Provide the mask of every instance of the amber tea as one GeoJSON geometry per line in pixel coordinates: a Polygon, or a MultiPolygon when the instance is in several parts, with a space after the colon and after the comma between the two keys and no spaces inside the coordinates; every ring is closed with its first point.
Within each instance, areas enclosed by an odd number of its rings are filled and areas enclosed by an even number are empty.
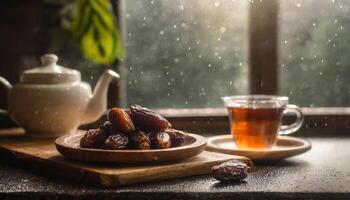
{"type": "Polygon", "coordinates": [[[279,134],[289,134],[299,129],[303,121],[303,116],[301,110],[297,106],[288,104],[288,97],[273,96],[267,95],[249,95],[247,96],[239,96],[223,97],[223,100],[228,110],[230,121],[230,127],[234,142],[239,149],[263,150],[272,148],[276,141],[279,134]],[[294,113],[297,117],[295,122],[289,125],[281,125],[282,118],[284,113],[294,113]]]}
{"type": "Polygon", "coordinates": [[[260,149],[271,148],[274,144],[276,140],[280,122],[281,120],[283,109],[281,108],[228,108],[229,113],[231,122],[231,133],[238,148],[242,149],[251,148],[256,149],[260,149]]]}

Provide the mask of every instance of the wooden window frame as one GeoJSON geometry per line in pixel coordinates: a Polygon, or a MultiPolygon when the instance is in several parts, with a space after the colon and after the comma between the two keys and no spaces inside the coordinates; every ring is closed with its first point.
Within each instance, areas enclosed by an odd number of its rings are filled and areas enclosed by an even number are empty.
{"type": "MultiPolygon", "coordinates": [[[[214,134],[229,134],[229,121],[226,109],[222,108],[205,108],[201,109],[160,109],[156,111],[168,119],[176,128],[192,132],[207,134],[207,133],[214,134]]],[[[313,108],[306,107],[301,109],[304,115],[304,122],[302,128],[293,135],[312,137],[334,137],[349,136],[348,132],[350,131],[350,108],[339,107],[313,108]]],[[[293,121],[295,116],[288,115],[283,119],[283,123],[287,124],[293,121]]]]}
{"type": "MultiPolygon", "coordinates": [[[[278,95],[281,91],[281,74],[278,62],[278,43],[278,24],[279,0],[269,0],[267,1],[249,1],[249,8],[248,22],[249,30],[249,44],[248,55],[249,71],[248,75],[249,85],[249,94],[265,94],[278,95]]],[[[218,133],[229,133],[229,123],[226,109],[222,108],[203,108],[199,109],[158,109],[157,111],[164,116],[177,128],[192,132],[213,134],[218,133]]],[[[303,136],[327,136],[347,136],[347,132],[350,131],[350,108],[337,108],[333,107],[315,108],[306,107],[302,108],[304,115],[304,123],[302,127],[296,134],[303,136]]],[[[118,17],[118,26],[122,32],[123,40],[125,40],[125,25],[124,20],[125,8],[125,4],[124,0],[112,1],[114,9],[118,17]]],[[[125,103],[122,97],[125,97],[125,86],[122,82],[113,87],[117,94],[110,96],[113,100],[111,106],[123,106],[125,103]]],[[[122,62],[118,62],[117,67],[119,73],[124,74],[122,62]]],[[[286,116],[283,123],[287,123],[293,120],[293,116],[286,116]]]]}

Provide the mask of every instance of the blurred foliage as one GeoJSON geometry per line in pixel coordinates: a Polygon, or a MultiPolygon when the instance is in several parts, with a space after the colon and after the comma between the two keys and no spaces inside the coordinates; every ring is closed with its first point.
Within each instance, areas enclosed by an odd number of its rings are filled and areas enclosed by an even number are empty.
{"type": "Polygon", "coordinates": [[[82,54],[89,60],[98,64],[111,64],[117,59],[122,58],[123,54],[122,42],[117,27],[115,18],[109,0],[77,0],[75,3],[74,15],[71,29],[74,36],[79,43],[82,54]]]}
{"type": "Polygon", "coordinates": [[[347,15],[337,10],[329,10],[325,16],[311,20],[307,27],[312,27],[303,29],[299,35],[301,36],[299,41],[290,46],[288,50],[289,54],[284,55],[283,60],[284,66],[283,90],[285,95],[289,95],[293,101],[304,106],[349,106],[350,102],[350,61],[349,57],[350,53],[350,19],[347,15]]]}

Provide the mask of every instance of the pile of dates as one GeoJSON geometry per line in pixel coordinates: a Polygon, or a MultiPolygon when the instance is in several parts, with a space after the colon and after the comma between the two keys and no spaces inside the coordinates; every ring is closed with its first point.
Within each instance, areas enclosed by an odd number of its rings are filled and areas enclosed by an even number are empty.
{"type": "Polygon", "coordinates": [[[80,146],[86,148],[115,149],[115,150],[122,149],[138,149],[142,150],[153,149],[162,149],[180,146],[186,141],[187,134],[182,131],[173,129],[171,124],[164,118],[157,113],[149,109],[137,105],[133,105],[127,110],[119,108],[112,108],[108,114],[108,121],[106,121],[97,129],[91,129],[87,131],[80,141],[80,146]]]}

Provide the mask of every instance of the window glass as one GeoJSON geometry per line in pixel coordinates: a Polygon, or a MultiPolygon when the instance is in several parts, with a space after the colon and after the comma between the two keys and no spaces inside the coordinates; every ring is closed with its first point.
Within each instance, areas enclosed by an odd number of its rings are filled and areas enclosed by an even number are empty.
{"type": "Polygon", "coordinates": [[[125,17],[127,42],[126,47],[127,54],[124,65],[127,71],[126,87],[128,104],[139,104],[155,108],[222,107],[220,96],[246,93],[247,78],[246,53],[248,1],[234,0],[223,0],[219,1],[205,0],[125,0],[126,8],[125,17]]]}
{"type": "Polygon", "coordinates": [[[281,1],[280,21],[279,28],[280,34],[281,60],[283,79],[282,77],[283,93],[291,97],[291,101],[303,106],[350,106],[350,61],[349,57],[350,53],[350,1],[344,0],[312,0],[300,1],[281,1]]]}

